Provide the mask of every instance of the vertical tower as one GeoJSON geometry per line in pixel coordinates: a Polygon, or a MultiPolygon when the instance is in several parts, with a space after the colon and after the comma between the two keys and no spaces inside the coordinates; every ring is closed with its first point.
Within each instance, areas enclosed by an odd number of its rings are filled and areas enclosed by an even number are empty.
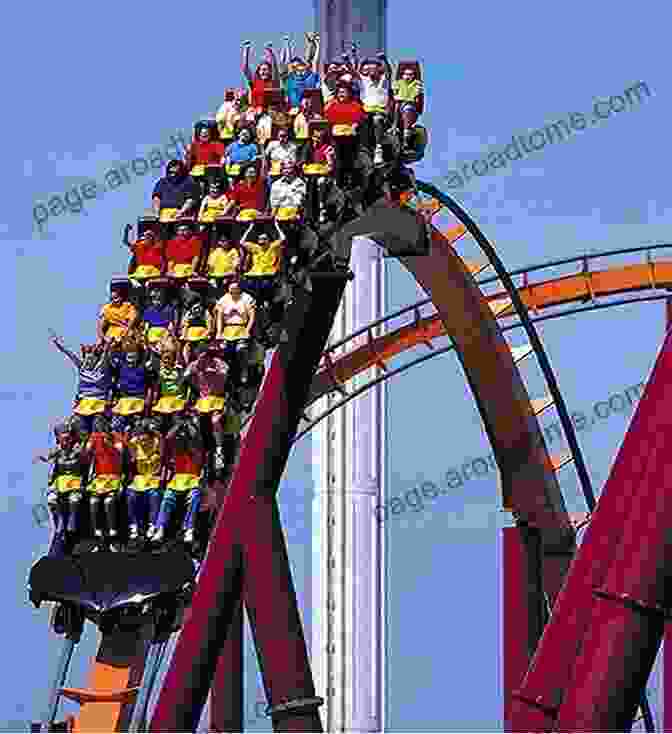
{"type": "MultiPolygon", "coordinates": [[[[375,732],[384,730],[384,537],[374,509],[384,502],[386,393],[384,384],[370,390],[322,422],[313,432],[313,599],[312,652],[317,691],[325,698],[324,724],[327,731],[375,732]]],[[[314,0],[316,27],[321,37],[321,63],[339,57],[354,39],[358,44],[361,58],[386,49],[386,0],[314,0]]],[[[332,343],[384,315],[386,305],[385,268],[380,249],[366,238],[355,238],[351,260],[356,279],[348,285],[331,337],[332,343]]],[[[333,400],[327,397],[313,407],[319,413],[333,400]]],[[[371,377],[363,374],[356,385],[371,377]]]]}

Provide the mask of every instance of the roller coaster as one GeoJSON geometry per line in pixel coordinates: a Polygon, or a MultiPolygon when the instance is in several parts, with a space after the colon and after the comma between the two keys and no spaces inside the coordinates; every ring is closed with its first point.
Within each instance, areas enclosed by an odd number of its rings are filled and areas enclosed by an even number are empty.
{"type": "MultiPolygon", "coordinates": [[[[80,480],[72,484],[72,468],[52,477],[55,532],[50,552],[30,569],[29,594],[33,604],[53,603],[52,627],[66,638],[40,731],[195,731],[211,694],[211,731],[242,731],[241,628],[244,605],[252,628],[274,731],[323,731],[318,709],[323,702],[314,686],[275,495],[292,446],[322,419],[373,385],[452,348],[458,355],[485,426],[500,473],[504,508],[513,513],[525,553],[539,568],[539,594],[521,604],[527,613],[517,623],[522,638],[506,650],[506,727],[515,731],[628,731],[640,707],[648,731],[654,728],[644,692],[670,607],[665,585],[667,517],[672,509],[663,489],[667,437],[672,435],[666,403],[672,346],[667,338],[598,504],[562,393],[534,324],[540,321],[628,303],[665,299],[672,284],[672,261],[651,257],[669,245],[608,252],[540,264],[509,273],[481,229],[450,196],[416,179],[409,166],[422,158],[428,138],[408,113],[396,129],[380,129],[379,112],[359,108],[351,124],[343,121],[358,102],[338,96],[353,66],[326,65],[323,73],[342,75],[329,90],[343,109],[331,118],[326,100],[304,93],[320,110],[301,107],[307,134],[301,167],[253,151],[250,159],[231,158],[226,145],[253,120],[258,138],[275,139],[292,121],[270,60],[267,73],[252,78],[247,110],[234,92],[227,96],[228,114],[196,125],[184,172],[169,162],[167,182],[155,189],[156,211],[139,219],[128,277],[113,280],[113,308],[100,314],[98,343],[73,360],[80,370],[80,388],[105,359],[121,373],[125,354],[143,352],[143,369],[155,376],[135,395],[106,383],[104,397],[78,391],[74,419],[59,427],[59,447],[47,460],[58,462],[80,447],[80,480]],[[356,237],[372,239],[411,273],[429,297],[386,317],[386,333],[377,336],[379,321],[327,347],[337,309],[352,273],[347,264],[356,237]],[[85,689],[66,686],[69,664],[87,621],[99,628],[102,640],[85,689]],[[577,521],[566,509],[557,474],[573,464],[587,505],[585,539],[577,548],[577,521]],[[567,454],[550,455],[539,421],[542,412],[555,408],[569,448],[567,454]],[[549,394],[531,399],[520,370],[534,355],[545,379],[549,394]],[[156,435],[159,461],[143,474],[143,456],[131,441],[156,435]],[[591,259],[645,255],[645,261],[593,271],[591,259]],[[148,489],[157,493],[142,523],[130,498],[148,489]],[[397,355],[423,344],[429,352],[396,369],[388,365],[397,355]],[[79,716],[56,721],[61,697],[80,703],[79,716]],[[482,250],[482,262],[460,257],[460,242],[469,238],[482,250]],[[325,412],[307,417],[308,407],[324,395],[336,396],[325,412]],[[576,265],[579,271],[532,281],[541,270],[576,265]],[[510,348],[503,332],[522,327],[528,342],[510,348]],[[365,385],[349,390],[351,378],[374,367],[379,373],[365,385]],[[149,702],[164,664],[169,666],[150,719],[149,702]],[[231,248],[240,256],[230,270],[218,271],[231,248]],[[199,375],[208,369],[223,378],[221,390],[199,375]],[[142,318],[169,307],[174,310],[166,322],[142,318]],[[215,217],[197,204],[208,190],[215,217]],[[452,345],[436,349],[432,341],[449,336],[452,345]],[[155,485],[142,485],[138,477],[155,478],[155,485]],[[262,200],[270,180],[270,207],[262,200]],[[153,302],[151,290],[165,294],[153,302]]],[[[235,154],[245,156],[253,146],[251,133],[240,136],[235,154]]],[[[398,75],[411,68],[420,77],[418,62],[401,62],[398,75]]]]}

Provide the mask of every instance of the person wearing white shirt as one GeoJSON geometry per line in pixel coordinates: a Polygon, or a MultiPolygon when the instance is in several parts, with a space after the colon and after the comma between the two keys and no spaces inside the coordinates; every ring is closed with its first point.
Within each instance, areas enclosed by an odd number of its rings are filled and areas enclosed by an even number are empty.
{"type": "Polygon", "coordinates": [[[271,176],[277,176],[281,174],[283,164],[287,162],[295,162],[297,155],[297,144],[289,140],[289,132],[287,128],[280,128],[277,135],[277,139],[271,141],[267,144],[266,151],[266,158],[268,162],[271,176]]]}
{"type": "Polygon", "coordinates": [[[270,194],[270,204],[272,215],[281,221],[294,220],[298,218],[304,206],[307,188],[305,182],[297,176],[296,165],[293,160],[285,162],[282,166],[282,176],[272,184],[270,194]]]}
{"type": "Polygon", "coordinates": [[[374,165],[383,165],[383,149],[382,142],[389,123],[390,94],[392,71],[385,54],[381,51],[375,59],[367,59],[362,62],[359,69],[361,93],[361,102],[369,118],[373,132],[374,142],[374,165]]]}

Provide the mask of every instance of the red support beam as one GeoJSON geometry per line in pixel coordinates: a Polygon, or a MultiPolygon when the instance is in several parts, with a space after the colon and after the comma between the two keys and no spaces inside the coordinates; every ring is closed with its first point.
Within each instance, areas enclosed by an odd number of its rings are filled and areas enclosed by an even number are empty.
{"type": "Polygon", "coordinates": [[[510,722],[511,694],[520,686],[540,637],[544,620],[544,601],[542,585],[542,571],[541,536],[538,530],[522,527],[502,528],[503,556],[503,674],[504,696],[504,731],[514,731],[510,722]]]}
{"type": "Polygon", "coordinates": [[[672,601],[669,572],[672,567],[672,544],[669,539],[672,526],[672,495],[669,471],[672,448],[672,414],[670,408],[672,389],[672,345],[668,344],[660,360],[666,369],[659,377],[668,399],[660,401],[668,418],[641,437],[641,451],[647,459],[647,468],[640,480],[640,487],[622,487],[627,494],[635,490],[623,537],[615,553],[604,584],[596,590],[589,630],[574,669],[571,684],[560,708],[557,720],[557,729],[566,732],[599,731],[629,731],[655,660],[664,633],[665,617],[672,601]]]}
{"type": "Polygon", "coordinates": [[[243,605],[239,603],[231,624],[231,629],[219,657],[211,691],[209,732],[220,734],[244,731],[244,662],[243,639],[243,605]]]}
{"type": "Polygon", "coordinates": [[[227,499],[220,511],[192,601],[191,612],[183,627],[149,728],[153,732],[195,731],[215,674],[218,658],[230,632],[245,582],[245,601],[253,619],[261,669],[276,731],[322,731],[315,691],[275,498],[312,381],[332,325],[347,280],[328,278],[311,292],[297,291],[287,321],[288,340],[277,348],[263,385],[249,429],[241,445],[240,456],[227,499]]]}
{"type": "MultiPolygon", "coordinates": [[[[652,445],[651,437],[668,428],[670,411],[668,402],[672,396],[672,336],[668,333],[662,350],[617,456],[565,584],[553,609],[553,614],[521,688],[514,696],[512,719],[517,731],[538,732],[552,731],[561,705],[574,675],[577,659],[584,645],[590,644],[587,636],[594,604],[593,589],[603,586],[617,549],[623,540],[625,528],[634,508],[639,508],[640,496],[650,492],[646,479],[649,471],[649,449],[652,445]]],[[[640,542],[646,541],[646,523],[641,517],[640,542]]],[[[621,654],[631,660],[630,651],[624,650],[621,654]]]]}

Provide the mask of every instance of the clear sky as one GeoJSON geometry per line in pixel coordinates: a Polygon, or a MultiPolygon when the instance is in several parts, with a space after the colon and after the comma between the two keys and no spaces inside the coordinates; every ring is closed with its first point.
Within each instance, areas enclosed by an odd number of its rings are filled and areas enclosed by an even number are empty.
{"type": "MultiPolygon", "coordinates": [[[[86,203],[85,213],[52,213],[39,231],[33,207],[88,181],[102,181],[109,169],[170,143],[170,136],[217,109],[225,87],[240,84],[239,44],[249,37],[257,50],[291,32],[299,42],[311,25],[311,0],[237,7],[148,1],[95,5],[73,0],[60,4],[12,4],[4,10],[6,34],[2,50],[6,105],[3,120],[8,183],[4,188],[0,233],[8,259],[8,277],[0,297],[10,318],[0,394],[6,424],[1,448],[5,490],[0,509],[5,660],[0,723],[40,716],[60,644],[47,628],[47,611],[31,609],[24,584],[30,565],[47,547],[48,529],[35,527],[30,507],[43,496],[47,470],[30,465],[33,454],[50,443],[50,425],[67,411],[76,383],[72,368],[47,342],[50,327],[74,346],[93,339],[96,314],[105,297],[109,276],[125,272],[126,256],[120,244],[121,230],[148,206],[155,174],[129,175],[130,181],[86,203]]],[[[667,4],[645,0],[635,6],[602,2],[455,4],[428,0],[417,6],[389,2],[389,57],[420,59],[424,66],[430,146],[417,174],[447,190],[475,217],[509,267],[603,249],[671,241],[672,211],[668,201],[669,82],[659,70],[671,20],[667,4]],[[509,144],[513,138],[580,111],[589,114],[597,97],[605,100],[642,81],[652,96],[490,175],[474,176],[459,189],[451,172],[509,144]]],[[[510,519],[498,511],[497,479],[493,472],[438,499],[424,513],[408,510],[388,521],[389,632],[388,721],[391,731],[486,731],[501,728],[499,528],[510,519]]],[[[390,496],[405,493],[423,479],[439,482],[449,468],[489,452],[484,431],[457,358],[449,354],[392,381],[390,388],[390,496]]],[[[664,330],[663,306],[657,304],[627,307],[549,323],[540,331],[570,408],[582,410],[647,378],[664,330]]],[[[302,609],[309,632],[310,454],[307,439],[293,454],[281,490],[282,510],[302,609]]],[[[596,490],[602,486],[628,424],[629,413],[612,416],[579,436],[596,490]]],[[[390,310],[410,303],[419,293],[408,275],[390,264],[390,310]]],[[[80,686],[96,639],[81,643],[71,683],[80,686]]],[[[571,509],[582,509],[572,468],[562,473],[563,488],[571,509]]],[[[524,374],[533,398],[543,388],[531,361],[524,374]]],[[[251,667],[248,710],[258,696],[251,667]]]]}

